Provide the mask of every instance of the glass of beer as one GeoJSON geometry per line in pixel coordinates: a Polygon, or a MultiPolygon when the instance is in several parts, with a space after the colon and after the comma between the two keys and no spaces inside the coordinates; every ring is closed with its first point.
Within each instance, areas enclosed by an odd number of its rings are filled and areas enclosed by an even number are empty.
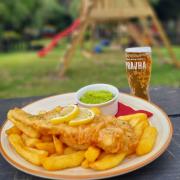
{"type": "Polygon", "coordinates": [[[131,94],[142,98],[146,100],[150,100],[149,96],[149,92],[148,92],[151,74],[152,59],[151,58],[151,48],[149,47],[136,47],[132,48],[127,48],[125,49],[126,61],[126,70],[128,78],[128,82],[131,90],[131,94]]]}

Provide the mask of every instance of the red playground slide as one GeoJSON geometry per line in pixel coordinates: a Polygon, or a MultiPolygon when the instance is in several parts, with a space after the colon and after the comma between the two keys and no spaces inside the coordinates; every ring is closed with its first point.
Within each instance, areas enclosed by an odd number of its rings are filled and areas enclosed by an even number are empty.
{"type": "Polygon", "coordinates": [[[80,20],[78,19],[76,19],[72,24],[72,25],[67,28],[63,31],[61,32],[56,35],[55,36],[49,44],[38,52],[38,56],[41,57],[43,57],[47,55],[47,53],[51,51],[63,37],[67,36],[73,32],[79,25],[80,24],[80,20]]]}

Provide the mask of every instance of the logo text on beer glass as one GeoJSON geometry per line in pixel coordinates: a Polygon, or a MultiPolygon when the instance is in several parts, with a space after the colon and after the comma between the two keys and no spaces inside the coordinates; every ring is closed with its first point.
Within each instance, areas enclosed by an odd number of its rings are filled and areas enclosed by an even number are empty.
{"type": "Polygon", "coordinates": [[[146,68],[146,57],[142,54],[135,54],[131,55],[133,54],[129,55],[127,53],[126,60],[126,68],[129,70],[145,70],[146,68]]]}
{"type": "Polygon", "coordinates": [[[143,60],[143,62],[134,62],[130,61],[132,62],[126,62],[126,68],[129,70],[142,70],[146,69],[146,64],[143,60]]]}

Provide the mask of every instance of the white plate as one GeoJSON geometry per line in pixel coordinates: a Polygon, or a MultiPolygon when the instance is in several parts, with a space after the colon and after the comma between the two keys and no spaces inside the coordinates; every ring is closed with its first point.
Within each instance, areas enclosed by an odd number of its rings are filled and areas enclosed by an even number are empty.
{"type": "MultiPolygon", "coordinates": [[[[89,169],[85,169],[80,167],[50,172],[52,171],[47,171],[40,167],[31,164],[25,160],[20,157],[11,147],[7,140],[7,136],[5,131],[12,126],[11,122],[7,120],[4,124],[1,130],[0,137],[0,149],[2,154],[7,161],[12,165],[18,169],[29,174],[50,179],[74,179],[72,180],[79,179],[77,180],[84,179],[98,179],[120,175],[133,171],[144,166],[148,164],[157,158],[165,151],[169,144],[171,140],[173,131],[171,123],[167,115],[158,107],[148,102],[136,97],[131,96],[126,94],[120,93],[119,97],[119,101],[136,109],[143,109],[152,112],[154,115],[150,119],[151,123],[156,127],[158,131],[158,135],[157,140],[155,146],[151,152],[146,155],[139,157],[133,156],[135,157],[126,158],[122,164],[117,167],[104,171],[96,171],[89,169]]],[[[70,104],[75,103],[75,93],[71,93],[65,94],[49,97],[41,100],[39,100],[22,108],[26,111],[30,113],[37,113],[41,110],[49,110],[59,105],[64,106],[70,104]]]]}

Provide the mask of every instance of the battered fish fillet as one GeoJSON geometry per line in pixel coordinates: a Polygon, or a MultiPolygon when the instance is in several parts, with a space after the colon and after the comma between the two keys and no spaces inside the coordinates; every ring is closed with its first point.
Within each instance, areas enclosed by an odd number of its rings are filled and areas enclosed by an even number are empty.
{"type": "Polygon", "coordinates": [[[62,109],[61,107],[56,107],[56,108],[46,113],[38,115],[33,115],[26,112],[18,108],[13,109],[8,112],[8,119],[13,122],[18,121],[31,127],[35,129],[42,134],[55,134],[59,135],[62,142],[71,147],[76,149],[81,150],[87,149],[91,144],[98,147],[109,153],[126,152],[130,152],[128,153],[134,152],[135,148],[137,145],[138,140],[134,132],[132,127],[125,121],[119,120],[112,116],[96,116],[92,123],[87,124],[74,127],[70,126],[66,123],[62,123],[57,125],[53,125],[49,120],[54,117],[58,117],[58,115],[62,109]]]}

